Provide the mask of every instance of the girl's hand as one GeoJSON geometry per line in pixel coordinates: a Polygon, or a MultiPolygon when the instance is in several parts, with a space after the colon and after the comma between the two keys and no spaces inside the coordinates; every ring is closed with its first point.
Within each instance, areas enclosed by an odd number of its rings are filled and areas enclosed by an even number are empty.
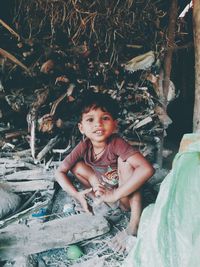
{"type": "Polygon", "coordinates": [[[105,186],[102,184],[99,183],[93,186],[93,190],[95,195],[95,197],[99,197],[103,195],[106,191],[105,186]]]}
{"type": "Polygon", "coordinates": [[[115,190],[114,189],[112,190],[106,190],[105,193],[100,196],[96,202],[98,202],[95,204],[99,204],[103,202],[113,203],[117,201],[118,200],[117,195],[115,190]]]}
{"type": "Polygon", "coordinates": [[[85,212],[90,213],[88,206],[88,204],[85,197],[86,197],[87,194],[92,191],[92,188],[88,188],[90,189],[85,189],[85,190],[78,192],[77,192],[75,197],[80,203],[82,207],[85,212]]]}

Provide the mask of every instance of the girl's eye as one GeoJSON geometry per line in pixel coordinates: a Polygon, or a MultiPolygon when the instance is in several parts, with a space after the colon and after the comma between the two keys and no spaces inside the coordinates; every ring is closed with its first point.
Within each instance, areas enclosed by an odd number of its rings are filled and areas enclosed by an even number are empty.
{"type": "Polygon", "coordinates": [[[93,122],[93,118],[89,118],[85,121],[89,122],[93,122]]]}
{"type": "Polygon", "coordinates": [[[102,119],[105,120],[110,120],[110,117],[108,116],[103,116],[102,119]]]}

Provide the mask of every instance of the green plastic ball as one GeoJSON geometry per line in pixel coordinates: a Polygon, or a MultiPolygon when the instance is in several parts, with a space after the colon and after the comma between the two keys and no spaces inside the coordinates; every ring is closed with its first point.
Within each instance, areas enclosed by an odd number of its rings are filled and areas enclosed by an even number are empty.
{"type": "Polygon", "coordinates": [[[67,250],[67,258],[70,260],[75,260],[79,258],[83,255],[83,253],[80,247],[76,245],[70,245],[67,250]]]}

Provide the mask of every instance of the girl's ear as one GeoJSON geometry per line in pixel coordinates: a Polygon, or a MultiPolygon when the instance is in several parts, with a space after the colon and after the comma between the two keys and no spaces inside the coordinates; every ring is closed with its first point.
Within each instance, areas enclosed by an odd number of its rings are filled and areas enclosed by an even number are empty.
{"type": "Polygon", "coordinates": [[[81,123],[78,123],[78,127],[80,132],[83,134],[84,134],[83,127],[81,123]]]}

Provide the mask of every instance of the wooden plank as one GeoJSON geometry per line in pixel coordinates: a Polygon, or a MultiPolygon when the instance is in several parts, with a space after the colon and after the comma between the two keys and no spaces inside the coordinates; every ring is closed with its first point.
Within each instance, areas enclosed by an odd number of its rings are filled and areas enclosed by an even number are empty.
{"type": "Polygon", "coordinates": [[[2,157],[4,158],[0,158],[0,164],[13,164],[14,162],[14,164],[19,162],[19,160],[8,158],[2,157]]]}
{"type": "Polygon", "coordinates": [[[18,225],[11,225],[7,227],[0,231],[0,258],[3,260],[14,258],[21,255],[27,255],[44,251],[51,249],[60,248],[67,246],[67,245],[75,243],[101,235],[109,231],[110,228],[108,223],[104,217],[95,216],[88,214],[84,213],[82,214],[76,215],[50,221],[41,224],[41,223],[29,225],[29,226],[20,224],[18,225]]]}
{"type": "Polygon", "coordinates": [[[11,182],[2,182],[0,183],[0,187],[1,187],[5,189],[9,190],[12,192],[26,192],[40,190],[44,190],[53,189],[54,187],[54,182],[50,181],[42,180],[38,180],[34,181],[29,181],[11,182]]]}
{"type": "Polygon", "coordinates": [[[54,171],[47,171],[39,169],[34,169],[36,170],[25,170],[16,172],[5,176],[5,178],[7,181],[11,181],[19,180],[17,181],[26,180],[43,180],[54,181],[55,179],[54,175],[54,171]]]}
{"type": "MultiPolygon", "coordinates": [[[[15,159],[7,158],[3,157],[5,158],[0,158],[0,169],[17,168],[25,167],[31,170],[34,169],[41,169],[41,166],[35,165],[29,162],[24,161],[15,159]]],[[[43,170],[45,169],[43,168],[42,168],[43,170]]]]}

